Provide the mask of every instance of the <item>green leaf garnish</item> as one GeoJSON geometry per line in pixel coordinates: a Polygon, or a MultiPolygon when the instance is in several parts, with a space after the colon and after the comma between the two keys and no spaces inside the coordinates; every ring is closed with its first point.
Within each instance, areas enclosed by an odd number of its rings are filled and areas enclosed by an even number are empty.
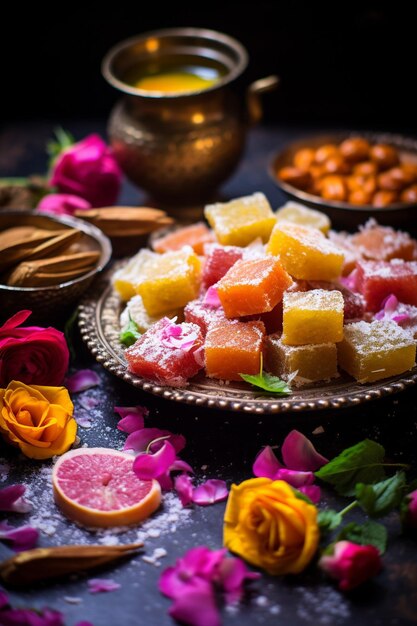
{"type": "Polygon", "coordinates": [[[385,552],[387,543],[387,530],[385,526],[372,520],[370,520],[361,525],[354,522],[352,522],[346,525],[340,532],[337,537],[336,541],[347,540],[362,545],[373,545],[379,550],[382,555],[385,552]]]}
{"type": "Polygon", "coordinates": [[[351,496],[355,494],[355,489],[356,483],[375,483],[385,478],[385,473],[383,465],[383,461],[385,453],[383,446],[371,440],[366,439],[351,447],[346,449],[339,455],[315,472],[315,476],[324,481],[333,485],[339,494],[347,496],[351,496]]]}
{"type": "Polygon", "coordinates": [[[288,382],[284,381],[278,377],[272,375],[263,371],[263,359],[261,354],[260,365],[260,370],[258,375],[252,375],[240,373],[241,378],[245,381],[268,392],[283,395],[288,395],[292,393],[292,390],[288,382]]]}
{"type": "Polygon", "coordinates": [[[65,131],[62,127],[59,127],[54,130],[54,132],[56,139],[48,142],[46,149],[50,159],[49,166],[52,167],[53,163],[62,151],[70,147],[75,143],[75,139],[69,132],[65,131]]]}
{"type": "Polygon", "coordinates": [[[139,332],[137,324],[136,324],[129,315],[129,320],[125,327],[122,330],[120,334],[119,339],[121,343],[128,347],[132,345],[141,337],[141,333],[139,332]]]}
{"type": "Polygon", "coordinates": [[[295,496],[299,499],[305,502],[314,506],[315,506],[311,499],[305,494],[294,487],[292,488],[295,496]]]}
{"type": "Polygon", "coordinates": [[[317,521],[321,531],[325,532],[329,532],[334,530],[342,523],[343,517],[340,513],[332,509],[328,509],[324,510],[319,510],[318,515],[317,521]]]}
{"type": "Polygon", "coordinates": [[[406,478],[404,472],[399,472],[387,479],[372,485],[360,483],[356,484],[356,498],[359,504],[366,513],[372,517],[382,517],[398,507],[402,500],[406,490],[406,478]]]}

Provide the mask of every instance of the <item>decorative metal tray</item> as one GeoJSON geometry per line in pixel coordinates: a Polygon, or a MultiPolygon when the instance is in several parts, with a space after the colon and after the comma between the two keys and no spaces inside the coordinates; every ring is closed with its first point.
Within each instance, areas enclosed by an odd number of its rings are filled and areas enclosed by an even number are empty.
{"type": "Polygon", "coordinates": [[[79,309],[79,325],[81,334],[92,354],[105,368],[118,377],[149,393],[178,402],[217,409],[260,414],[291,412],[346,407],[358,404],[402,391],[417,382],[417,367],[405,374],[366,385],[360,385],[346,375],[342,375],[328,383],[320,383],[296,389],[290,396],[275,397],[256,390],[246,383],[231,382],[227,384],[199,375],[193,378],[185,388],[177,388],[162,386],[128,372],[122,346],[119,341],[119,316],[123,306],[111,285],[110,279],[118,264],[105,273],[95,285],[91,292],[82,302],[79,309]]]}

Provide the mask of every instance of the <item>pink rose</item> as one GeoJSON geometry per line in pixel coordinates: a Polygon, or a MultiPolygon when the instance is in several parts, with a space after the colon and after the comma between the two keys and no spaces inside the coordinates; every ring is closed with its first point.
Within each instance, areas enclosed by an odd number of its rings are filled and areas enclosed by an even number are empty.
{"type": "Polygon", "coordinates": [[[56,215],[73,215],[78,210],[84,210],[92,208],[90,202],[78,196],[67,194],[56,194],[52,193],[47,195],[42,198],[37,207],[37,211],[40,212],[52,213],[56,215]]]}
{"type": "Polygon", "coordinates": [[[401,514],[403,526],[407,529],[411,531],[417,532],[417,489],[407,495],[401,508],[401,514]]]}
{"type": "Polygon", "coordinates": [[[347,541],[339,541],[333,545],[333,554],[322,556],[319,561],[319,567],[331,577],[339,581],[339,589],[346,591],[353,589],[379,573],[382,567],[382,563],[379,552],[373,545],[360,545],[347,541]]]}
{"type": "Polygon", "coordinates": [[[37,327],[25,327],[17,328],[30,316],[31,311],[24,310],[17,313],[0,327],[0,388],[6,387],[13,379],[29,385],[61,386],[69,363],[69,350],[63,333],[51,327],[47,328],[37,327]]]}
{"type": "Polygon", "coordinates": [[[90,202],[93,207],[101,207],[115,204],[120,190],[122,173],[109,147],[98,135],[90,135],[83,140],[65,149],[57,158],[53,164],[50,185],[58,188],[59,192],[78,196],[90,202]]]}

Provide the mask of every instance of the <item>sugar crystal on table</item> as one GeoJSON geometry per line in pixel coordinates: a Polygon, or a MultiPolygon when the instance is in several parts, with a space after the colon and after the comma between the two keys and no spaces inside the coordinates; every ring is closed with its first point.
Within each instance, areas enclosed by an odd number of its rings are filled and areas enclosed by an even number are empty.
{"type": "Polygon", "coordinates": [[[340,277],[344,261],[344,254],[337,246],[325,237],[321,231],[317,229],[288,222],[278,222],[274,228],[266,248],[267,253],[277,256],[283,266],[290,275],[296,279],[315,280],[330,280],[340,277]]]}
{"type": "Polygon", "coordinates": [[[270,311],[281,301],[284,291],[292,284],[292,280],[276,258],[269,256],[262,258],[238,261],[217,284],[217,291],[227,318],[246,316],[270,311]]]}
{"type": "Polygon", "coordinates": [[[344,340],[337,345],[339,366],[361,383],[372,382],[406,372],[414,366],[416,354],[416,345],[410,333],[404,330],[393,321],[386,321],[382,320],[369,323],[363,321],[346,324],[344,331],[344,340]]]}
{"type": "Polygon", "coordinates": [[[156,323],[137,340],[135,344],[126,350],[124,354],[128,363],[128,369],[135,374],[162,384],[174,386],[184,386],[189,378],[195,375],[203,366],[202,348],[204,341],[200,327],[192,323],[175,324],[166,317],[156,323]]]}
{"type": "Polygon", "coordinates": [[[332,343],[311,344],[300,346],[289,346],[282,343],[280,334],[276,333],[266,338],[265,347],[265,369],[272,374],[286,379],[296,371],[295,385],[323,380],[328,380],[338,376],[337,363],[337,355],[336,344],[332,343]]]}
{"type": "Polygon", "coordinates": [[[284,294],[283,303],[283,328],[282,343],[289,345],[298,345],[332,343],[341,341],[343,337],[344,303],[342,294],[336,290],[328,291],[319,289],[302,292],[288,292],[284,294]]]}
{"type": "Polygon", "coordinates": [[[235,199],[225,203],[217,203],[206,206],[204,211],[205,215],[219,242],[224,245],[246,246],[259,237],[266,243],[269,237],[276,220],[268,200],[263,193],[258,192],[251,195],[235,199]]]}
{"type": "Polygon", "coordinates": [[[191,300],[196,298],[199,292],[201,277],[201,261],[191,247],[187,246],[179,250],[154,256],[144,267],[140,283],[137,289],[143,300],[144,305],[149,315],[156,316],[184,306],[191,300]]]}
{"type": "Polygon", "coordinates": [[[362,261],[357,263],[356,285],[357,289],[364,297],[368,311],[377,312],[380,308],[385,298],[392,294],[395,295],[400,302],[417,306],[417,261],[404,261],[399,259],[395,259],[390,261],[362,261]]]}
{"type": "Polygon", "coordinates": [[[243,322],[236,320],[225,320],[209,327],[206,337],[205,346],[205,359],[206,373],[208,377],[226,380],[242,381],[240,374],[258,374],[260,369],[260,362],[265,332],[264,325],[259,321],[243,322]]]}

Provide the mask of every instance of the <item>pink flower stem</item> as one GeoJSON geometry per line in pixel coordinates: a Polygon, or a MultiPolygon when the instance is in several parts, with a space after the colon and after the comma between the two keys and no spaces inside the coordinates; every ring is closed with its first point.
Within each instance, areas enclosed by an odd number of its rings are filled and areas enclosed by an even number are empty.
{"type": "Polygon", "coordinates": [[[358,501],[356,500],[354,500],[341,511],[340,510],[339,515],[343,516],[349,512],[358,505],[358,501]]]}

